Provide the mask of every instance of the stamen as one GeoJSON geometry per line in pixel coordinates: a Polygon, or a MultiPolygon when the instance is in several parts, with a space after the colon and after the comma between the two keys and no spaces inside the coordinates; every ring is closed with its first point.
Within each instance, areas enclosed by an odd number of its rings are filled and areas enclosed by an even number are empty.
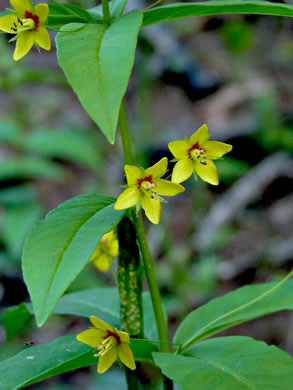
{"type": "Polygon", "coordinates": [[[11,26],[11,30],[15,31],[16,33],[17,31],[17,29],[12,27],[11,26]]]}
{"type": "Polygon", "coordinates": [[[17,24],[14,22],[13,24],[15,28],[17,28],[17,24]]]}
{"type": "Polygon", "coordinates": [[[151,185],[152,188],[155,188],[155,184],[153,182],[151,185]]]}
{"type": "Polygon", "coordinates": [[[207,156],[208,155],[203,155],[203,159],[204,157],[206,160],[207,156]]]}
{"type": "Polygon", "coordinates": [[[206,166],[207,164],[207,162],[205,161],[200,160],[200,162],[201,164],[206,166]]]}
{"type": "Polygon", "coordinates": [[[23,24],[22,20],[18,17],[18,19],[17,17],[18,21],[20,24],[21,25],[23,26],[23,24]]]}

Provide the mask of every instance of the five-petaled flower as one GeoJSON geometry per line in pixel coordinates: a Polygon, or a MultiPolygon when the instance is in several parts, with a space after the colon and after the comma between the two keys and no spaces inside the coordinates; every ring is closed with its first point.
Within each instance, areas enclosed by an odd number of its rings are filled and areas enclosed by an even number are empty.
{"type": "Polygon", "coordinates": [[[117,358],[125,365],[133,371],[136,367],[133,354],[129,345],[130,341],[128,333],[120,331],[111,325],[94,316],[90,316],[90,321],[94,326],[82,332],[76,336],[76,339],[99,350],[98,356],[99,360],[97,369],[98,373],[103,373],[110,368],[117,358]]]}
{"type": "Polygon", "coordinates": [[[172,181],[176,183],[180,183],[186,180],[194,173],[199,175],[201,179],[213,185],[218,185],[219,183],[218,173],[215,165],[212,160],[221,158],[225,154],[232,150],[232,146],[228,144],[216,141],[209,141],[210,133],[209,135],[208,126],[204,123],[189,139],[174,141],[168,144],[170,150],[177,161],[172,173],[172,181]]]}
{"type": "Polygon", "coordinates": [[[115,234],[114,230],[113,230],[103,235],[97,247],[93,253],[90,259],[99,271],[106,272],[109,268],[113,259],[118,255],[119,244],[115,234]]]}
{"type": "Polygon", "coordinates": [[[168,196],[173,196],[184,191],[184,187],[180,185],[161,178],[167,171],[168,160],[165,156],[156,164],[146,169],[140,168],[130,165],[125,165],[125,171],[127,182],[127,188],[118,198],[114,207],[117,210],[126,209],[134,206],[139,203],[145,211],[147,217],[153,224],[158,224],[160,220],[161,210],[161,199],[159,195],[168,196]]]}
{"type": "Polygon", "coordinates": [[[48,18],[49,10],[48,4],[44,3],[37,4],[34,6],[30,0],[10,0],[11,5],[16,12],[0,17],[0,30],[13,34],[17,34],[16,41],[16,47],[12,58],[16,61],[20,59],[28,53],[32,47],[34,43],[46,50],[51,50],[51,44],[49,35],[45,25],[48,18]]]}

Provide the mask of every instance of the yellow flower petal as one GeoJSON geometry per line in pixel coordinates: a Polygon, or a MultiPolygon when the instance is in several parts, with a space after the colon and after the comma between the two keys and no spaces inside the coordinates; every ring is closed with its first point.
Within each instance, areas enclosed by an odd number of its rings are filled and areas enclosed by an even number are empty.
{"type": "Polygon", "coordinates": [[[141,202],[142,207],[145,211],[145,213],[147,217],[152,223],[157,224],[158,224],[160,220],[161,210],[161,204],[159,198],[155,199],[152,199],[152,198],[145,195],[145,196],[142,197],[141,202]]]}
{"type": "Polygon", "coordinates": [[[130,369],[135,371],[136,367],[133,354],[131,349],[128,344],[123,343],[119,345],[118,344],[117,350],[118,356],[122,363],[130,369]]]}
{"type": "Polygon", "coordinates": [[[169,143],[168,146],[171,152],[174,156],[175,158],[180,159],[185,157],[188,155],[187,151],[189,148],[189,146],[185,140],[177,140],[179,141],[174,141],[169,143]]]}
{"type": "Polygon", "coordinates": [[[201,146],[208,140],[210,136],[208,128],[209,127],[205,124],[204,124],[189,138],[190,146],[191,146],[197,143],[201,146]]]}
{"type": "Polygon", "coordinates": [[[8,33],[16,34],[17,33],[10,28],[14,26],[13,25],[14,23],[18,23],[17,17],[18,16],[10,14],[12,15],[7,15],[0,17],[0,30],[5,32],[8,33]]]}
{"type": "Polygon", "coordinates": [[[152,175],[153,179],[155,178],[159,178],[165,174],[167,170],[168,163],[168,159],[165,157],[158,162],[154,165],[150,167],[145,170],[145,176],[147,176],[152,175]]]}
{"type": "Polygon", "coordinates": [[[127,332],[121,331],[115,328],[116,333],[117,333],[120,338],[121,343],[128,343],[129,345],[130,339],[129,334],[127,332]]]}
{"type": "Polygon", "coordinates": [[[32,47],[34,43],[34,31],[26,31],[19,33],[16,43],[16,47],[13,55],[13,59],[16,61],[20,59],[28,53],[32,47]]]}
{"type": "Polygon", "coordinates": [[[82,332],[76,336],[76,339],[86,344],[91,346],[91,347],[95,348],[99,345],[101,340],[104,338],[105,334],[105,332],[98,330],[94,328],[90,328],[82,332]]]}
{"type": "Polygon", "coordinates": [[[100,330],[107,332],[107,330],[109,330],[113,332],[115,332],[115,328],[111,325],[98,318],[95,316],[90,316],[90,320],[93,325],[100,330]]]}
{"type": "Polygon", "coordinates": [[[128,186],[133,185],[137,185],[137,180],[138,178],[142,178],[144,175],[144,174],[141,169],[135,166],[131,165],[125,165],[125,167],[124,168],[128,186]]]}
{"type": "Polygon", "coordinates": [[[112,258],[106,255],[106,254],[102,254],[96,258],[93,262],[97,269],[102,272],[106,272],[109,268],[111,263],[112,258]]]}
{"type": "Polygon", "coordinates": [[[37,44],[44,49],[49,51],[51,48],[51,43],[49,34],[46,28],[46,27],[40,25],[37,30],[34,31],[34,39],[37,44]]]}
{"type": "Polygon", "coordinates": [[[177,194],[182,192],[186,189],[184,187],[179,184],[162,179],[158,179],[154,182],[155,184],[155,188],[153,189],[157,190],[160,195],[171,196],[177,195],[177,194]]]}
{"type": "Polygon", "coordinates": [[[109,369],[117,358],[117,348],[115,347],[113,347],[102,356],[99,357],[99,360],[97,370],[98,373],[103,373],[109,369]]]}
{"type": "Polygon", "coordinates": [[[194,169],[192,161],[187,157],[183,159],[182,159],[176,163],[172,173],[172,182],[179,183],[180,183],[188,179],[192,174],[194,169]]]}
{"type": "Polygon", "coordinates": [[[213,161],[211,160],[206,160],[207,165],[204,165],[197,161],[194,162],[196,172],[201,178],[203,180],[213,185],[218,185],[219,181],[217,169],[213,161]]]}
{"type": "Polygon", "coordinates": [[[33,8],[30,0],[10,0],[10,3],[17,13],[23,16],[25,15],[25,11],[33,12],[33,8]]]}
{"type": "Polygon", "coordinates": [[[119,251],[119,243],[117,239],[115,239],[111,244],[109,250],[110,255],[113,257],[117,256],[119,251]]]}
{"type": "Polygon", "coordinates": [[[35,14],[39,17],[39,21],[41,24],[45,24],[48,18],[49,12],[49,7],[47,3],[39,3],[41,4],[36,4],[34,7],[34,14],[35,14]]]}
{"type": "Polygon", "coordinates": [[[216,159],[220,158],[225,154],[231,151],[232,149],[232,145],[216,141],[209,141],[204,144],[205,153],[209,159],[216,159]]]}
{"type": "Polygon", "coordinates": [[[114,206],[115,209],[118,210],[126,209],[134,206],[139,200],[140,196],[140,192],[137,188],[136,186],[131,186],[133,187],[128,188],[120,194],[114,206]]]}

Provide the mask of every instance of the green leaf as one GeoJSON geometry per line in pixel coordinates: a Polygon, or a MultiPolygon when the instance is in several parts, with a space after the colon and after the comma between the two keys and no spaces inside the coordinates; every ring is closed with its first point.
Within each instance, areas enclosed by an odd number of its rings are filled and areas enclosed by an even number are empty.
{"type": "Polygon", "coordinates": [[[37,322],[40,327],[44,323],[52,311],[60,297],[89,261],[90,257],[100,240],[102,235],[114,228],[126,211],[115,211],[113,205],[115,199],[95,194],[79,196],[65,202],[47,215],[46,219],[38,222],[27,238],[23,253],[23,268],[24,278],[28,288],[34,308],[37,322]]]}
{"type": "Polygon", "coordinates": [[[1,121],[0,124],[0,141],[9,145],[16,146],[21,146],[22,142],[23,136],[20,130],[13,122],[9,121],[1,121]]]}
{"type": "Polygon", "coordinates": [[[38,178],[59,179],[65,174],[65,170],[58,165],[50,161],[43,159],[35,157],[12,157],[0,161],[0,180],[10,179],[15,178],[38,178]]]}
{"type": "Polygon", "coordinates": [[[293,280],[282,281],[278,283],[277,282],[262,284],[249,285],[231,292],[221,297],[216,298],[204,305],[188,314],[179,327],[174,337],[174,342],[183,345],[183,350],[187,349],[200,340],[220,331],[224,329],[252,319],[282,310],[293,310],[293,280]]]}
{"type": "Polygon", "coordinates": [[[257,14],[293,17],[293,6],[288,4],[274,3],[268,1],[232,0],[220,0],[216,1],[212,1],[192,3],[185,4],[181,3],[176,3],[151,9],[144,12],[144,15],[142,27],[156,23],[176,19],[193,16],[211,15],[230,14],[257,14]]]}
{"type": "MultiPolygon", "coordinates": [[[[63,314],[74,315],[89,318],[92,314],[119,328],[120,326],[120,300],[117,288],[95,288],[78,292],[67,294],[60,298],[53,311],[54,314],[63,314]]],[[[17,334],[18,324],[25,324],[33,315],[33,310],[31,304],[22,304],[9,308],[4,311],[4,324],[6,329],[6,333],[10,340],[17,334]],[[8,327],[14,323],[12,330],[8,327]]],[[[147,338],[157,340],[158,338],[155,319],[151,299],[149,292],[143,292],[143,299],[144,316],[145,334],[147,338]]]]}
{"type": "Polygon", "coordinates": [[[18,334],[23,331],[32,318],[32,313],[28,308],[26,304],[21,304],[16,306],[6,309],[3,313],[4,324],[6,332],[6,341],[10,341],[18,334]]]}
{"type": "Polygon", "coordinates": [[[129,0],[113,0],[110,4],[110,12],[111,16],[115,18],[119,18],[122,14],[125,8],[128,1],[129,0]]]}
{"type": "Polygon", "coordinates": [[[0,196],[0,205],[7,206],[13,206],[19,205],[30,204],[37,201],[37,196],[36,191],[34,187],[29,185],[21,185],[17,186],[9,187],[1,189],[0,196]]]}
{"type": "Polygon", "coordinates": [[[86,10],[76,6],[68,4],[64,4],[58,3],[60,4],[53,3],[55,4],[49,4],[50,14],[50,16],[55,15],[66,15],[77,16],[81,17],[85,21],[91,21],[92,17],[91,16],[86,10]]]}
{"type": "Polygon", "coordinates": [[[97,148],[87,133],[79,131],[55,131],[43,129],[32,133],[25,141],[25,146],[31,151],[41,153],[50,157],[58,157],[75,161],[91,169],[96,173],[100,164],[100,160],[97,154],[97,148]]]}
{"type": "MultiPolygon", "coordinates": [[[[20,353],[6,360],[0,362],[0,386],[1,390],[17,390],[34,383],[59,374],[93,364],[97,364],[98,358],[94,357],[96,350],[82,343],[77,341],[75,335],[69,335],[57,339],[49,343],[27,348],[20,353]]],[[[151,353],[156,349],[147,341],[133,339],[131,342],[131,347],[134,353],[135,359],[141,361],[152,361],[151,353]]]]}
{"type": "Polygon", "coordinates": [[[133,65],[137,38],[142,19],[142,13],[138,10],[134,10],[115,21],[110,27],[99,24],[87,24],[74,23],[66,25],[57,36],[57,51],[59,64],[63,70],[70,84],[77,95],[83,107],[100,128],[110,143],[114,143],[121,101],[125,93],[133,65]]]}
{"type": "Polygon", "coordinates": [[[256,341],[248,337],[236,337],[224,337],[207,340],[199,344],[188,352],[188,356],[177,355],[173,354],[154,353],[153,356],[156,363],[162,370],[165,375],[178,383],[182,390],[194,390],[196,385],[196,390],[291,390],[293,381],[293,360],[288,354],[274,346],[268,346],[264,342],[256,341]]]}

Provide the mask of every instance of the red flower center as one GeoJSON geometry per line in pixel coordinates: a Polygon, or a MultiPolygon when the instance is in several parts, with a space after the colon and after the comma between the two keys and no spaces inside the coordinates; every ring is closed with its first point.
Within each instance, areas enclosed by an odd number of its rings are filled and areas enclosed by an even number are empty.
{"type": "Polygon", "coordinates": [[[35,30],[37,30],[39,25],[39,16],[37,15],[32,14],[30,11],[25,11],[25,18],[29,18],[33,20],[35,24],[35,30]]]}
{"type": "Polygon", "coordinates": [[[113,332],[109,330],[107,330],[107,333],[105,337],[104,335],[104,339],[106,339],[111,336],[113,336],[115,339],[118,345],[121,344],[121,340],[119,335],[118,334],[113,332]]]}
{"type": "Polygon", "coordinates": [[[146,176],[145,178],[139,178],[137,179],[137,183],[138,187],[136,188],[140,189],[142,182],[147,181],[152,184],[152,175],[148,175],[150,176],[146,176]]]}

